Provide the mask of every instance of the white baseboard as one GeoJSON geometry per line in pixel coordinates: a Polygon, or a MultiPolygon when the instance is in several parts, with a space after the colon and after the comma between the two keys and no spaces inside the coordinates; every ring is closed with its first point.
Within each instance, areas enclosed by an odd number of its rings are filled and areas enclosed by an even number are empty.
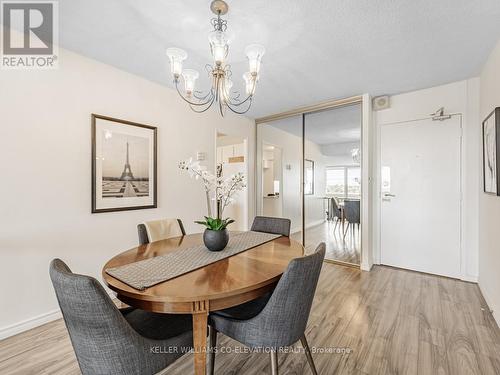
{"type": "Polygon", "coordinates": [[[479,288],[487,304],[491,312],[492,310],[492,315],[498,326],[500,327],[500,312],[494,304],[492,299],[491,298],[485,291],[481,286],[479,282],[478,284],[479,288]]]}
{"type": "Polygon", "coordinates": [[[312,222],[307,225],[306,225],[305,229],[308,229],[318,225],[322,224],[327,221],[323,219],[322,219],[320,220],[319,220],[312,222]]]}
{"type": "Polygon", "coordinates": [[[367,263],[362,262],[360,265],[360,269],[363,271],[371,271],[372,267],[374,266],[367,263]]]}
{"type": "Polygon", "coordinates": [[[54,310],[29,319],[7,326],[0,328],[0,340],[7,338],[42,325],[58,319],[62,317],[60,309],[54,310]]]}
{"type": "Polygon", "coordinates": [[[460,279],[464,281],[475,283],[478,283],[478,277],[476,276],[467,275],[463,275],[460,279]]]}
{"type": "MultiPolygon", "coordinates": [[[[0,340],[10,337],[29,330],[50,322],[58,319],[62,318],[62,315],[60,309],[56,309],[45,313],[4,327],[0,327],[0,340]]],[[[114,301],[116,298],[116,294],[111,291],[107,292],[114,301]]]]}
{"type": "MultiPolygon", "coordinates": [[[[311,228],[312,227],[322,224],[326,222],[326,220],[322,219],[323,220],[319,220],[309,223],[305,228],[306,230],[311,228]]],[[[302,229],[301,227],[297,227],[295,228],[291,228],[290,233],[293,234],[301,231],[302,229]]]]}

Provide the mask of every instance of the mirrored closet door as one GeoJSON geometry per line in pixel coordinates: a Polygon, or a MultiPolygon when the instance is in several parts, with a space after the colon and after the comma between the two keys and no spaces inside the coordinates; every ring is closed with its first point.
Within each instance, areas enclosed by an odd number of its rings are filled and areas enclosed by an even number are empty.
{"type": "Polygon", "coordinates": [[[304,123],[304,178],[305,244],[306,248],[313,248],[320,242],[325,242],[327,250],[325,259],[337,262],[356,265],[360,265],[361,247],[361,142],[362,117],[361,104],[347,106],[306,114],[304,123]]]}
{"type": "Polygon", "coordinates": [[[277,217],[285,217],[291,219],[291,235],[296,239],[302,242],[302,191],[301,187],[302,169],[302,116],[295,116],[281,120],[258,124],[257,129],[257,210],[258,215],[277,217]]]}
{"type": "Polygon", "coordinates": [[[311,252],[321,242],[325,242],[327,247],[326,260],[347,265],[359,266],[361,261],[362,187],[362,104],[361,99],[347,105],[341,105],[317,111],[304,112],[290,117],[277,115],[272,121],[259,121],[257,127],[257,215],[291,218],[291,237],[303,243],[307,251],[311,252]]]}

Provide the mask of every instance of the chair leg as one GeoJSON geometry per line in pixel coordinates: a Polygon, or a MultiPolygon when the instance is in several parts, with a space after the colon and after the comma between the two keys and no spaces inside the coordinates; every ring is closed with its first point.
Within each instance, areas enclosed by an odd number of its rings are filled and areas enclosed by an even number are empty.
{"type": "Polygon", "coordinates": [[[334,233],[338,224],[338,220],[339,219],[335,220],[335,224],[333,232],[334,230],[334,233]]]}
{"type": "Polygon", "coordinates": [[[349,229],[349,226],[352,224],[350,223],[349,222],[345,229],[343,237],[344,237],[344,240],[349,229]]]}
{"type": "Polygon", "coordinates": [[[300,339],[301,343],[303,347],[310,367],[313,374],[313,375],[317,375],[317,371],[314,363],[310,349],[307,341],[305,335],[301,335],[303,336],[300,339]]]}
{"type": "Polygon", "coordinates": [[[207,373],[210,375],[214,375],[215,361],[215,353],[217,345],[217,330],[211,326],[209,326],[209,348],[208,363],[207,365],[208,369],[207,373]]]}
{"type": "Polygon", "coordinates": [[[277,349],[276,351],[275,349],[270,352],[271,362],[271,374],[274,375],[278,375],[278,356],[277,349]]]}

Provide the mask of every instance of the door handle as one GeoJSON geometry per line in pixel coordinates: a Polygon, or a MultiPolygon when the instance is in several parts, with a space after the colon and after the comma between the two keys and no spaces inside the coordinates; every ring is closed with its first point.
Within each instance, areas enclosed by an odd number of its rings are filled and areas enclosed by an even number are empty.
{"type": "Polygon", "coordinates": [[[396,195],[394,194],[388,193],[384,193],[384,197],[396,197],[396,195]]]}

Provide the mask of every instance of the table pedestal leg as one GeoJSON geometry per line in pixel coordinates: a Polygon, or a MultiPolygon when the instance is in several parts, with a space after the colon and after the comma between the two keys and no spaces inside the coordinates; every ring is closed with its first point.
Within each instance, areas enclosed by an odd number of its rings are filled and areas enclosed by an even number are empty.
{"type": "Polygon", "coordinates": [[[203,301],[201,302],[196,302],[193,311],[193,336],[194,358],[194,375],[206,375],[206,359],[207,341],[208,301],[203,301]]]}

